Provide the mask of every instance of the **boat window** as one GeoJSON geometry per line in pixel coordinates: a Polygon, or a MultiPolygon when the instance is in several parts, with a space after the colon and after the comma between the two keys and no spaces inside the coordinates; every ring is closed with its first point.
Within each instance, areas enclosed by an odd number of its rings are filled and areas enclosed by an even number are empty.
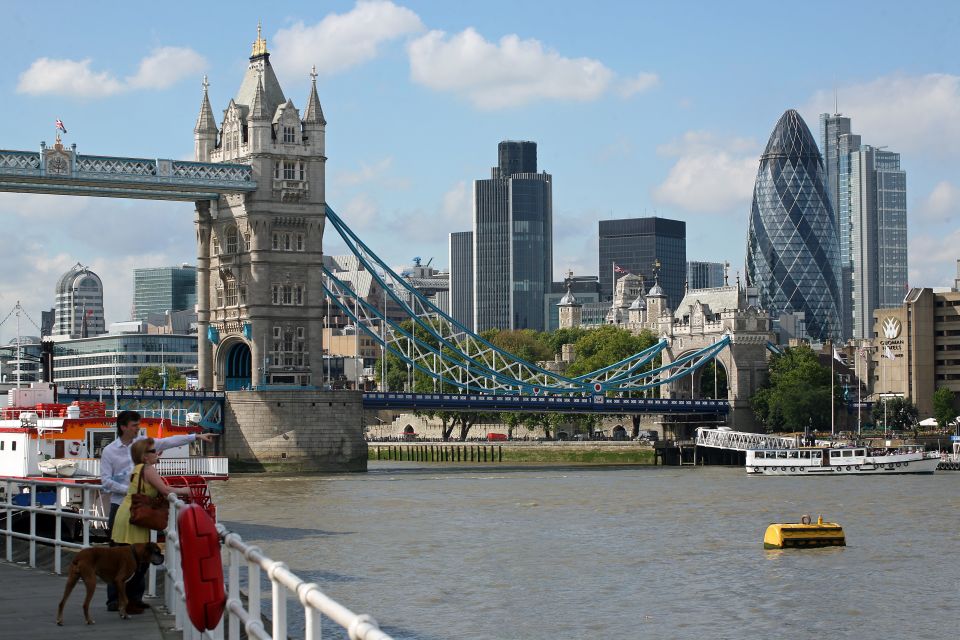
{"type": "Polygon", "coordinates": [[[858,456],[864,456],[865,454],[865,450],[856,450],[855,454],[858,456]]]}
{"type": "Polygon", "coordinates": [[[804,451],[800,452],[800,457],[803,459],[809,459],[810,457],[810,452],[808,451],[804,451]]]}
{"type": "Polygon", "coordinates": [[[816,459],[820,459],[822,456],[822,452],[820,451],[816,451],[812,452],[812,458],[816,459]]]}
{"type": "Polygon", "coordinates": [[[4,447],[5,441],[0,441],[0,451],[4,450],[4,447]]]}
{"type": "Polygon", "coordinates": [[[779,459],[783,459],[787,458],[787,452],[785,451],[781,451],[777,452],[777,458],[779,459]]]}
{"type": "Polygon", "coordinates": [[[761,459],[765,458],[765,452],[761,451],[755,451],[757,452],[753,452],[755,458],[757,459],[761,459]]]}
{"type": "Polygon", "coordinates": [[[790,458],[796,459],[799,457],[798,454],[800,452],[796,451],[790,451],[788,456],[790,458]]]}
{"type": "Polygon", "coordinates": [[[831,450],[830,453],[830,457],[833,458],[837,457],[841,457],[841,452],[837,450],[831,450]]]}
{"type": "Polygon", "coordinates": [[[842,457],[853,457],[853,451],[849,450],[844,450],[842,453],[842,457]]]}
{"type": "Polygon", "coordinates": [[[11,440],[11,450],[15,452],[16,448],[17,443],[14,439],[12,442],[11,440]]]}

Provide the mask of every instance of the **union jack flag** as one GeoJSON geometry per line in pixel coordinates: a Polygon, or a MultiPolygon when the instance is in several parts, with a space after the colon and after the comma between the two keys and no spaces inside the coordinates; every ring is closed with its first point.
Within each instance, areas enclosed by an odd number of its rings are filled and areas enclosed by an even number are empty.
{"type": "Polygon", "coordinates": [[[628,270],[620,266],[615,263],[613,263],[613,268],[615,273],[622,274],[630,273],[628,271],[628,270]]]}
{"type": "Polygon", "coordinates": [[[56,128],[64,133],[67,133],[67,130],[62,122],[58,117],[55,124],[56,128]]]}

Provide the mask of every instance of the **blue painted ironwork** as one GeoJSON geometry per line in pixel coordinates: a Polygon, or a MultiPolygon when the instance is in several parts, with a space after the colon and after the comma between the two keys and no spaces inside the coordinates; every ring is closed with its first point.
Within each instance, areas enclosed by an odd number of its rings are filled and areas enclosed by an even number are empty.
{"type": "MultiPolygon", "coordinates": [[[[200,426],[209,430],[222,431],[225,400],[224,392],[189,390],[162,390],[118,389],[116,393],[118,410],[133,410],[153,412],[174,410],[174,420],[184,418],[187,413],[199,413],[201,417],[200,426]]],[[[112,404],[114,390],[110,388],[58,387],[57,396],[59,402],[70,402],[76,400],[102,400],[112,404]]]]}
{"type": "Polygon", "coordinates": [[[606,397],[601,395],[588,397],[567,395],[552,396],[446,394],[379,393],[365,393],[363,397],[364,408],[373,409],[488,411],[533,412],[586,413],[622,414],[627,413],[699,413],[726,414],[731,409],[727,400],[692,399],[632,398],[606,397]]]}
{"type": "Polygon", "coordinates": [[[257,187],[251,166],[243,164],[205,163],[165,159],[153,159],[82,155],[58,146],[60,157],[70,158],[67,166],[61,171],[48,170],[44,158],[50,150],[45,148],[39,152],[0,150],[0,191],[115,197],[161,199],[190,201],[216,199],[223,194],[255,191],[257,187]]]}

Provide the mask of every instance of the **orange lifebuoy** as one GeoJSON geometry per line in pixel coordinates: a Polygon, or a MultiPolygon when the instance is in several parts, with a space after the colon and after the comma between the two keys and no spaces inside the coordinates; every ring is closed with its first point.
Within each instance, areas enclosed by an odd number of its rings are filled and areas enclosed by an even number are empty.
{"type": "Polygon", "coordinates": [[[82,447],[82,442],[78,441],[72,441],[69,448],[68,453],[72,456],[78,456],[82,447]]]}
{"type": "Polygon", "coordinates": [[[224,612],[226,600],[223,570],[220,551],[220,542],[213,519],[199,505],[191,504],[182,509],[178,516],[177,522],[181,553],[181,563],[186,603],[189,618],[196,629],[202,631],[216,628],[224,612]]]}

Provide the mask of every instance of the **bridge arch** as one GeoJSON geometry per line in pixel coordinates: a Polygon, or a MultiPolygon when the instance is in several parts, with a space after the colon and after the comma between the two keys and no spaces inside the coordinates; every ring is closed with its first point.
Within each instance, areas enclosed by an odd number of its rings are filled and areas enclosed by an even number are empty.
{"type": "Polygon", "coordinates": [[[218,355],[223,354],[218,367],[224,381],[224,390],[229,391],[244,389],[252,386],[252,356],[249,344],[241,338],[232,338],[224,341],[217,350],[218,355]]]}

